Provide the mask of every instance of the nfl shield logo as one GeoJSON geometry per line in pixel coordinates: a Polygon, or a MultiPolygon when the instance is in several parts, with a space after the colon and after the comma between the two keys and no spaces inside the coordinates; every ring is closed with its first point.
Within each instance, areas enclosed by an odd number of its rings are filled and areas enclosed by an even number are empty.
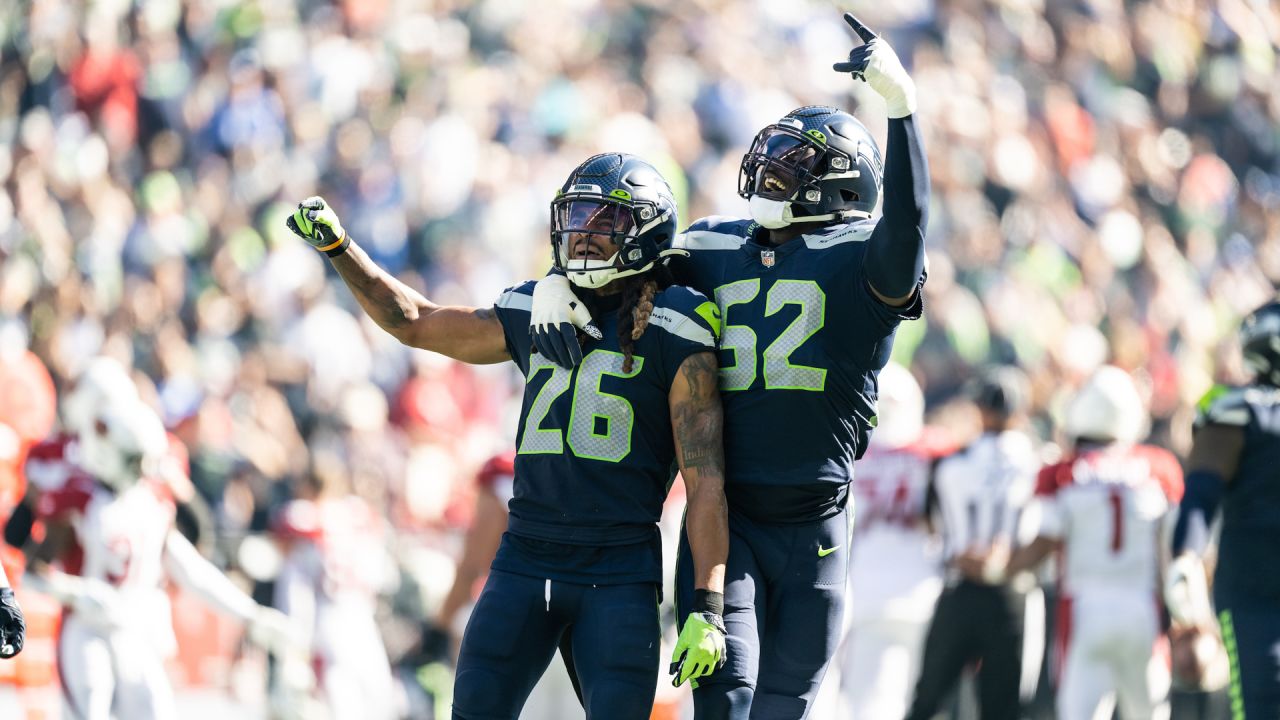
{"type": "Polygon", "coordinates": [[[762,250],[760,259],[763,266],[767,268],[773,267],[775,263],[775,251],[771,250],[762,250]]]}

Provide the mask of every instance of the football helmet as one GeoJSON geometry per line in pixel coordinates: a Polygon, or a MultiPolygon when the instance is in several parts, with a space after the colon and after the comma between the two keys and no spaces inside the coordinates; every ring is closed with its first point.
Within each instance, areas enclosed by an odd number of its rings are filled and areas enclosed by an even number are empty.
{"type": "Polygon", "coordinates": [[[905,446],[918,439],[923,429],[924,403],[922,391],[911,372],[897,363],[890,362],[878,373],[877,421],[869,442],[872,447],[897,448],[905,446]]]}
{"type": "Polygon", "coordinates": [[[1253,311],[1243,322],[1240,331],[1240,339],[1243,358],[1247,366],[1256,373],[1257,380],[1268,385],[1280,387],[1280,302],[1271,302],[1253,311]]]}
{"type": "Polygon", "coordinates": [[[774,229],[798,222],[842,220],[870,216],[878,201],[882,182],[883,163],[879,148],[866,127],[850,114],[830,106],[806,106],[793,111],[776,123],[766,127],[758,133],[740,165],[739,195],[751,203],[752,217],[763,226],[774,229]]]}
{"type": "Polygon", "coordinates": [[[1144,404],[1129,374],[1119,367],[1104,364],[1092,375],[1067,404],[1063,427],[1070,438],[1129,443],[1138,441],[1146,431],[1145,410],[1144,404]]]}
{"type": "Polygon", "coordinates": [[[668,183],[652,165],[636,156],[622,153],[607,153],[593,156],[574,169],[551,203],[551,237],[555,267],[565,272],[571,282],[580,287],[599,288],[614,280],[647,272],[665,256],[685,253],[669,247],[678,223],[676,203],[668,183]],[[590,257],[592,236],[607,239],[616,250],[610,257],[590,257]],[[584,247],[588,255],[573,257],[584,247]]]}
{"type": "Polygon", "coordinates": [[[92,434],[97,412],[101,408],[135,402],[137,398],[137,389],[127,370],[115,359],[105,356],[99,356],[92,359],[76,378],[74,387],[63,402],[63,414],[66,429],[80,437],[92,434]]]}
{"type": "Polygon", "coordinates": [[[168,441],[164,426],[154,411],[137,400],[105,407],[94,417],[93,430],[82,437],[82,465],[94,478],[117,492],[125,491],[151,472],[167,450],[168,441]]]}

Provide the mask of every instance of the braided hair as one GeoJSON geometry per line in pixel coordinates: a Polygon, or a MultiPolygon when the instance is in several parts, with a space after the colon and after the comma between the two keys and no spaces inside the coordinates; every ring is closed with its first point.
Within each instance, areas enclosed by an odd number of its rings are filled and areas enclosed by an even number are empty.
{"type": "Polygon", "coordinates": [[[618,335],[620,346],[624,354],[623,372],[630,373],[633,367],[634,342],[641,337],[647,328],[651,314],[654,308],[654,299],[657,293],[674,284],[674,279],[669,269],[664,265],[658,265],[651,271],[621,280],[624,284],[622,291],[622,303],[619,310],[618,335]]]}

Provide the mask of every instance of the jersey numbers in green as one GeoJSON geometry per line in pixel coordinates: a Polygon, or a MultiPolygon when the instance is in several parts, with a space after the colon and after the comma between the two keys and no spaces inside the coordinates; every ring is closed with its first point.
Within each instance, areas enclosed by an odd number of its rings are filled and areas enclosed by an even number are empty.
{"type": "Polygon", "coordinates": [[[532,382],[539,373],[545,371],[550,375],[535,397],[529,409],[518,452],[522,454],[563,454],[566,437],[570,451],[577,457],[618,463],[630,453],[635,416],[631,403],[625,397],[601,391],[601,383],[604,376],[635,377],[642,370],[644,358],[636,356],[630,373],[623,372],[624,355],[618,352],[596,349],[587,355],[575,371],[566,370],[541,354],[532,354],[526,382],[532,382]],[[560,429],[541,427],[555,401],[569,389],[570,385],[574,387],[567,433],[560,429]],[[596,433],[602,423],[604,432],[596,433]]]}
{"type": "MultiPolygon", "coordinates": [[[[775,315],[788,305],[798,305],[800,314],[762,351],[765,389],[820,391],[825,389],[826,369],[794,364],[790,360],[790,355],[824,326],[826,295],[816,282],[809,280],[782,279],[775,282],[766,294],[764,318],[775,315]]],[[[738,391],[748,389],[756,379],[761,362],[757,357],[758,336],[750,326],[729,323],[729,308],[755,300],[760,290],[760,278],[755,278],[726,284],[716,289],[714,294],[724,322],[720,347],[733,355],[731,362],[723,364],[720,370],[720,390],[725,391],[738,391]]]]}

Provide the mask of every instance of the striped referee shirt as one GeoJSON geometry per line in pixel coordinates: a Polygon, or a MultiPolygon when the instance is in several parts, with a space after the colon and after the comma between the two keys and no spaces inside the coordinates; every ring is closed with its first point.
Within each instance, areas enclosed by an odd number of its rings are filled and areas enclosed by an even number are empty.
{"type": "Polygon", "coordinates": [[[944,556],[947,561],[968,549],[985,549],[999,542],[1007,543],[1012,547],[1018,543],[1017,530],[1021,514],[1033,495],[1039,461],[1030,438],[1022,432],[1008,430],[985,433],[964,449],[942,460],[937,467],[934,482],[935,505],[934,516],[935,526],[940,527],[944,543],[944,556]]]}

